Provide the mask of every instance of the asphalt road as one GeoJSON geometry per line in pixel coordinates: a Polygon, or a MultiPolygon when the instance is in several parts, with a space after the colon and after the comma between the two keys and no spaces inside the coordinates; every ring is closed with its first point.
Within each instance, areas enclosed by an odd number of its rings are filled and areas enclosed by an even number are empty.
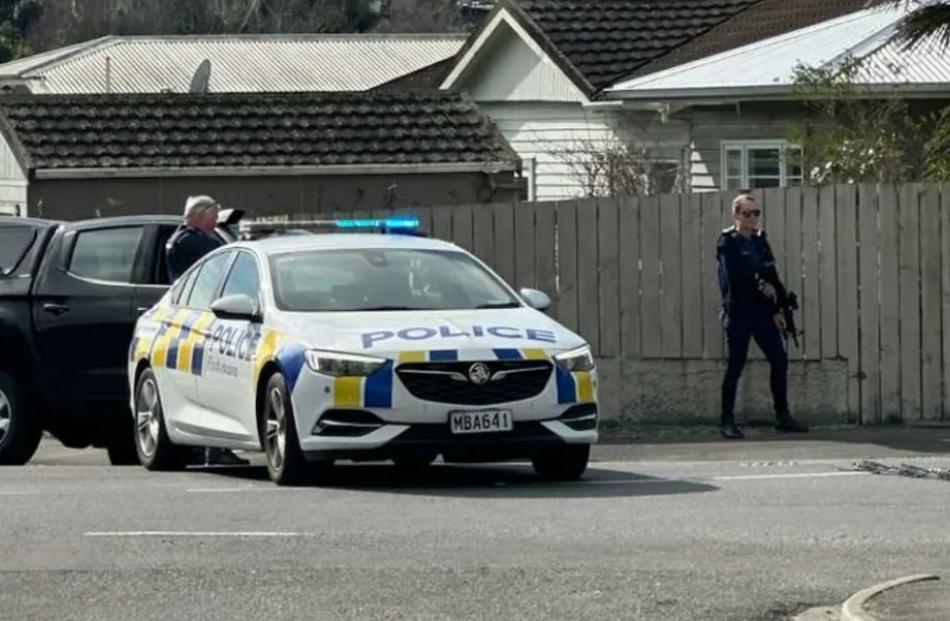
{"type": "Polygon", "coordinates": [[[326,487],[275,488],[261,467],[202,469],[166,474],[106,466],[100,451],[67,451],[48,441],[30,466],[0,470],[0,616],[1,620],[390,619],[523,619],[778,620],[811,606],[840,603],[857,589],[913,572],[950,576],[950,531],[946,526],[950,482],[854,473],[850,468],[857,457],[950,468],[950,430],[922,431],[918,439],[851,436],[774,441],[767,433],[742,444],[710,441],[601,446],[585,481],[553,485],[537,481],[528,466],[474,467],[435,466],[424,478],[400,475],[387,465],[340,466],[326,487]]]}

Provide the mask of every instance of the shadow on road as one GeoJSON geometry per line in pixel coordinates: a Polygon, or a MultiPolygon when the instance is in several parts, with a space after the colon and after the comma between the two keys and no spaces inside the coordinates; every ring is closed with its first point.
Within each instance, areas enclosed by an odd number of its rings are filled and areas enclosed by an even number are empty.
{"type": "MultiPolygon", "coordinates": [[[[321,472],[319,478],[300,487],[318,489],[327,488],[434,496],[452,496],[472,498],[583,498],[652,496],[708,492],[719,490],[717,486],[689,481],[651,477],[591,465],[580,482],[549,482],[537,477],[530,466],[517,464],[497,465],[435,465],[421,472],[408,472],[387,464],[349,464],[345,463],[321,472]]],[[[250,466],[239,468],[197,468],[190,471],[214,474],[229,478],[268,482],[266,467],[250,466]]]]}

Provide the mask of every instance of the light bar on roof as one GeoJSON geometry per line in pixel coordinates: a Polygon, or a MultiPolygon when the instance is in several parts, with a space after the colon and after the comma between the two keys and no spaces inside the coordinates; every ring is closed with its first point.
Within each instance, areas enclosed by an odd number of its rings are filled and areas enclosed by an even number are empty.
{"type": "Polygon", "coordinates": [[[384,232],[418,232],[421,225],[419,218],[409,217],[394,217],[382,219],[345,219],[269,222],[252,222],[242,221],[239,226],[241,233],[270,232],[279,232],[291,230],[306,231],[329,231],[338,230],[361,231],[374,230],[384,232]]]}
{"type": "Polygon", "coordinates": [[[420,221],[416,218],[389,218],[387,219],[341,219],[335,221],[337,228],[346,229],[376,229],[399,230],[414,230],[420,228],[420,221]]]}

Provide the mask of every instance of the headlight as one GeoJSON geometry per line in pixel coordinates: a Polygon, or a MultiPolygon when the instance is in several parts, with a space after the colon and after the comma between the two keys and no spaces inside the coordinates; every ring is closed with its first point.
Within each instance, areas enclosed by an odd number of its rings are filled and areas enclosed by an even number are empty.
{"type": "Polygon", "coordinates": [[[559,354],[554,357],[558,365],[570,372],[586,372],[594,369],[594,360],[589,346],[586,345],[579,348],[559,354]]]}
{"type": "Polygon", "coordinates": [[[315,350],[307,350],[306,355],[308,365],[316,372],[331,376],[368,376],[373,374],[386,363],[385,359],[360,355],[329,351],[315,350]]]}

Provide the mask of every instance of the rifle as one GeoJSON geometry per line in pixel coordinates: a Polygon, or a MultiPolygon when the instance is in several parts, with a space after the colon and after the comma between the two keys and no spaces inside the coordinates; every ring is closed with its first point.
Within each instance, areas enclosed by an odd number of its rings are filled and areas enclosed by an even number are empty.
{"type": "Polygon", "coordinates": [[[794,343],[796,348],[800,348],[798,336],[804,333],[799,331],[796,326],[794,318],[794,312],[799,309],[797,295],[793,292],[787,292],[779,307],[783,315],[785,323],[785,329],[782,334],[786,338],[791,337],[794,343]]]}

